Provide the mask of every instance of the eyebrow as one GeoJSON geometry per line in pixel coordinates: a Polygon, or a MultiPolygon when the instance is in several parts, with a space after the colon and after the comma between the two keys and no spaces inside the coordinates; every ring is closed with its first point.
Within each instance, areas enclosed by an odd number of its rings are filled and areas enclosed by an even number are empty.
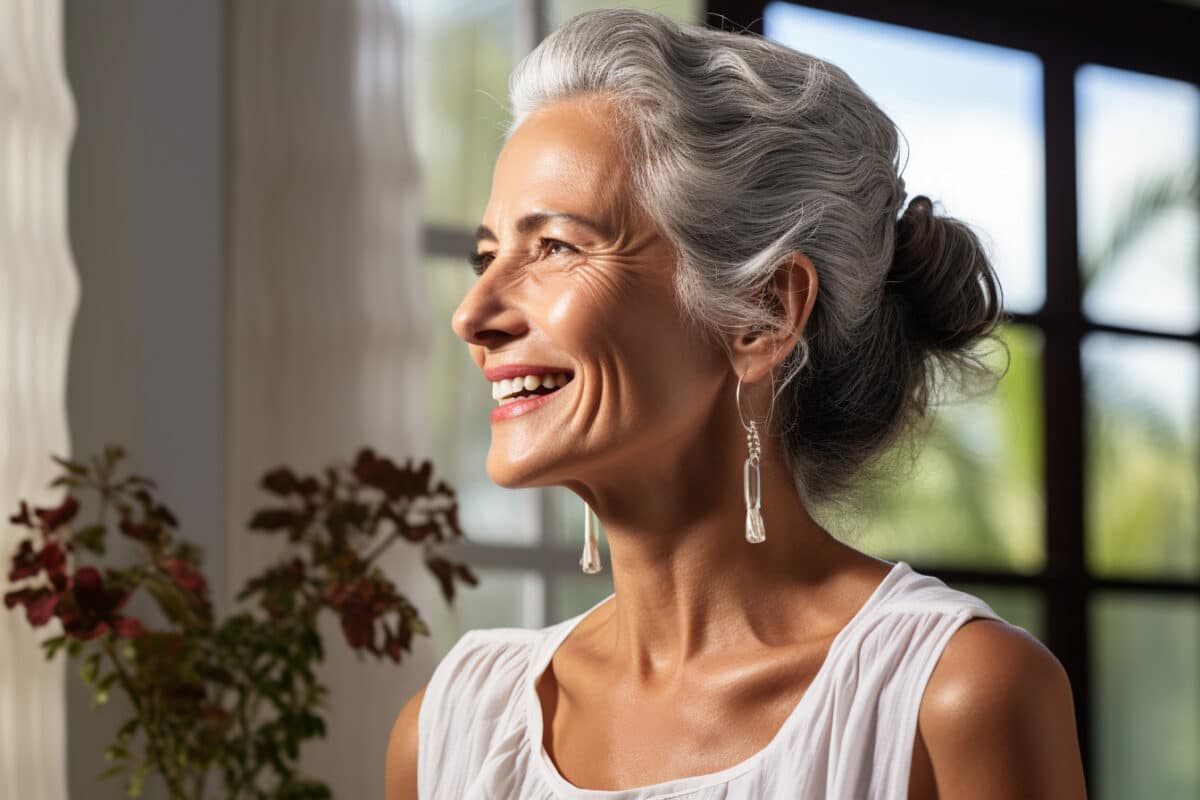
{"type": "MultiPolygon", "coordinates": [[[[607,236],[607,231],[605,227],[587,218],[571,213],[556,211],[530,213],[520,218],[516,224],[517,231],[521,234],[528,234],[541,227],[553,219],[562,219],[579,224],[590,229],[601,236],[607,236]]],[[[498,237],[487,225],[481,225],[475,230],[474,239],[476,243],[485,240],[498,241],[498,237]]]]}

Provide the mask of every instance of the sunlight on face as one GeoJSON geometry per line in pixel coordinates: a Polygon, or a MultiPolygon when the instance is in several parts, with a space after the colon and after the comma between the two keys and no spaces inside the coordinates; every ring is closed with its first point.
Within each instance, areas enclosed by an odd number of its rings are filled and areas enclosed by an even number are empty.
{"type": "MultiPolygon", "coordinates": [[[[587,477],[589,468],[646,467],[658,458],[667,465],[678,455],[680,439],[693,438],[711,413],[727,361],[720,349],[705,343],[688,328],[674,300],[674,250],[632,202],[627,186],[627,171],[614,136],[605,122],[614,118],[610,100],[599,95],[554,102],[528,117],[509,139],[496,164],[490,197],[477,238],[480,276],[456,309],[451,323],[482,371],[518,364],[572,374],[571,380],[540,402],[500,406],[492,421],[492,440],[486,468],[493,481],[507,487],[550,485],[587,477]]],[[[489,381],[481,378],[477,391],[489,391],[489,381]]]]}

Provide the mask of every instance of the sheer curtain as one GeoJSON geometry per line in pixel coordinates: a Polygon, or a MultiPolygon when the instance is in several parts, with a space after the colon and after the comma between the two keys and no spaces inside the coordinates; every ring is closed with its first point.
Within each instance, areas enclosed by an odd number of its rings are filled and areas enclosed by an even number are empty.
{"type": "MultiPolygon", "coordinates": [[[[245,533],[247,519],[267,498],[256,486],[261,474],[279,463],[314,472],[333,459],[349,459],[362,444],[399,459],[425,451],[423,385],[430,330],[420,258],[420,176],[410,136],[408,115],[407,18],[402,3],[368,0],[338,3],[269,0],[228,5],[228,132],[229,400],[227,422],[227,585],[231,593],[280,555],[272,541],[245,533]]],[[[361,662],[349,654],[337,625],[327,626],[325,677],[331,689],[327,739],[312,748],[306,770],[328,781],[338,797],[381,797],[387,735],[397,711],[431,672],[430,655],[418,637],[416,655],[402,666],[361,662]]],[[[436,602],[434,582],[425,574],[418,551],[402,542],[388,565],[402,590],[423,610],[436,602]]]]}
{"type": "MultiPolygon", "coordinates": [[[[61,0],[0,0],[0,512],[0,592],[8,591],[8,558],[23,530],[7,523],[21,497],[42,506],[60,503],[63,493],[46,487],[58,470],[48,454],[71,456],[65,407],[66,365],[70,333],[78,302],[79,286],[69,247],[66,220],[66,168],[75,126],[75,109],[64,71],[61,0]]],[[[64,678],[63,659],[47,664],[23,614],[0,610],[0,797],[54,800],[66,797],[64,678]]]]}

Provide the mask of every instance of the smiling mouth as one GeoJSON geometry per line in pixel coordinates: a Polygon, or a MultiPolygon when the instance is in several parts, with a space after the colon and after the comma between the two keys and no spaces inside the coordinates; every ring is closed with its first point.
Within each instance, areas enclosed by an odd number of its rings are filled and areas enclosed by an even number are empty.
{"type": "Polygon", "coordinates": [[[494,384],[493,397],[500,407],[529,397],[550,395],[569,383],[574,378],[572,373],[556,373],[539,376],[531,376],[521,377],[499,381],[494,384]]]}

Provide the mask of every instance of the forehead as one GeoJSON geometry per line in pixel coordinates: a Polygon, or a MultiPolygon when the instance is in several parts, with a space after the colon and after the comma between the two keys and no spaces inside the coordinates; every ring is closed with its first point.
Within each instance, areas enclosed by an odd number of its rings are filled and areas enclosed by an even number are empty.
{"type": "Polygon", "coordinates": [[[515,212],[518,204],[539,205],[566,202],[589,205],[605,204],[616,199],[625,186],[625,166],[613,123],[615,110],[610,99],[596,94],[551,102],[529,115],[512,134],[499,156],[493,178],[491,206],[501,205],[515,212]]]}

